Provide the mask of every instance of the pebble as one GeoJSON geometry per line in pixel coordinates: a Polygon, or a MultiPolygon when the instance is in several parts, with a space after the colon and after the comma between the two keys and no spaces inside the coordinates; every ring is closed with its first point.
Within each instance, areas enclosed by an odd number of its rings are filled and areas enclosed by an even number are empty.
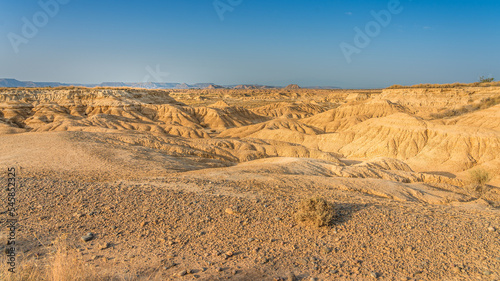
{"type": "Polygon", "coordinates": [[[489,227],[487,230],[490,232],[494,232],[497,230],[493,227],[489,227]]]}
{"type": "Polygon", "coordinates": [[[179,276],[183,276],[187,275],[187,272],[188,271],[184,270],[180,272],[176,275],[179,276]]]}
{"type": "Polygon", "coordinates": [[[234,213],[234,211],[232,209],[228,208],[224,211],[228,214],[233,215],[234,213]]]}
{"type": "Polygon", "coordinates": [[[249,237],[248,242],[252,242],[256,239],[253,238],[250,238],[249,237]]]}
{"type": "Polygon", "coordinates": [[[165,269],[163,270],[167,270],[176,266],[176,265],[178,265],[173,262],[167,262],[163,268],[165,269]]]}
{"type": "Polygon", "coordinates": [[[488,276],[492,274],[492,272],[488,270],[485,270],[481,273],[484,273],[482,274],[488,276]]]}
{"type": "Polygon", "coordinates": [[[326,247],[323,247],[321,251],[322,251],[323,254],[328,254],[332,252],[332,249],[330,247],[324,246],[326,247]]]}
{"type": "Polygon", "coordinates": [[[310,281],[318,281],[318,279],[314,277],[312,277],[311,276],[310,281]]]}
{"type": "Polygon", "coordinates": [[[80,218],[84,216],[84,214],[80,213],[74,213],[73,216],[77,218],[80,218]]]}
{"type": "Polygon", "coordinates": [[[105,242],[107,243],[103,243],[99,245],[99,249],[102,250],[104,250],[110,247],[111,245],[112,244],[105,242]]]}
{"type": "Polygon", "coordinates": [[[379,274],[373,271],[371,271],[370,274],[370,276],[374,278],[378,278],[379,276],[379,274]]]}
{"type": "Polygon", "coordinates": [[[297,281],[297,278],[294,273],[290,272],[289,274],[288,272],[287,279],[285,280],[290,281],[297,281]]]}
{"type": "Polygon", "coordinates": [[[82,240],[86,242],[88,242],[94,239],[94,234],[90,232],[80,238],[82,239],[82,240]]]}

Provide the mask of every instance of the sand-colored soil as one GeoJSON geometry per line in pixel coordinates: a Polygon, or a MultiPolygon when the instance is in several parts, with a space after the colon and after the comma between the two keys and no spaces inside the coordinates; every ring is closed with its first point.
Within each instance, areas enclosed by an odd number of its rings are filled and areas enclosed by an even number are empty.
{"type": "MultiPolygon", "coordinates": [[[[291,271],[301,280],[491,280],[500,279],[500,105],[488,101],[500,97],[499,87],[464,87],[447,89],[325,90],[290,89],[274,90],[163,90],[62,88],[58,89],[2,89],[0,95],[0,182],[7,183],[7,167],[16,167],[18,180],[17,205],[20,217],[17,239],[21,263],[43,264],[51,258],[51,242],[64,235],[79,261],[101,274],[129,280],[284,280],[291,271]],[[335,204],[337,214],[332,227],[314,228],[296,223],[294,214],[300,200],[319,196],[335,204]],[[481,194],[471,189],[471,171],[486,170],[492,178],[481,194]],[[89,232],[96,234],[93,240],[84,243],[80,238],[89,232]]],[[[2,241],[9,236],[5,227],[0,234],[2,241]]],[[[2,206],[2,223],[7,217],[6,206],[2,206]]]]}

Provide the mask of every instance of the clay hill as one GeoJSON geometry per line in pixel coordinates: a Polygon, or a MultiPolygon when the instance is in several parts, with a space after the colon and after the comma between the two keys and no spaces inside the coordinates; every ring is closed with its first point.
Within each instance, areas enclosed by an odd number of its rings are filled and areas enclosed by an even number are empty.
{"type": "MultiPolygon", "coordinates": [[[[483,87],[476,85],[393,88],[381,90],[347,90],[301,89],[296,84],[283,89],[262,89],[258,88],[224,89],[213,85],[205,89],[151,90],[127,88],[5,88],[0,90],[0,179],[6,187],[8,179],[7,168],[15,166],[17,173],[16,207],[19,216],[16,240],[19,273],[16,277],[1,270],[1,280],[73,280],[82,277],[92,280],[499,280],[500,270],[500,86],[483,87]],[[327,227],[312,227],[297,220],[298,205],[308,198],[321,198],[333,204],[333,219],[327,227]]],[[[10,235],[7,228],[3,228],[0,237],[4,246],[10,235]]],[[[2,224],[7,224],[7,203],[2,205],[2,224]]],[[[7,202],[7,192],[2,192],[2,202],[7,202]]]]}
{"type": "Polygon", "coordinates": [[[296,84],[291,84],[286,87],[284,88],[288,90],[292,90],[301,89],[299,88],[301,87],[296,84]]]}

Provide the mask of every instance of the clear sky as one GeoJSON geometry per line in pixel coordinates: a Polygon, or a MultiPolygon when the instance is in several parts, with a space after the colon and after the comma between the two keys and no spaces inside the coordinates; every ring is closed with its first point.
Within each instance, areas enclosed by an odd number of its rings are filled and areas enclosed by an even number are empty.
{"type": "Polygon", "coordinates": [[[218,84],[251,84],[284,85],[296,83],[302,86],[337,86],[347,88],[376,88],[397,84],[475,82],[481,76],[500,77],[500,0],[467,1],[459,0],[401,0],[397,6],[396,0],[299,1],[295,0],[182,0],[117,1],[103,0],[40,0],[48,5],[44,9],[37,0],[0,0],[0,78],[14,78],[19,80],[85,83],[97,83],[109,81],[138,82],[212,82],[218,84]],[[390,19],[382,16],[377,23],[372,13],[384,10],[381,15],[390,14],[390,19]],[[365,34],[360,36],[355,30],[356,26],[365,34]],[[357,50],[346,57],[345,50],[357,50]],[[368,36],[369,42],[361,40],[362,36],[368,36]]]}

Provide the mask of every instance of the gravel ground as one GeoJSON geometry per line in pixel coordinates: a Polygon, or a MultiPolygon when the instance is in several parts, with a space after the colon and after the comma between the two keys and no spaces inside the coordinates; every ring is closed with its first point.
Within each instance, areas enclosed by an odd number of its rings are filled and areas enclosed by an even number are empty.
{"type": "Polygon", "coordinates": [[[400,202],[359,193],[336,190],[317,190],[317,194],[336,204],[337,215],[334,226],[325,228],[309,228],[295,223],[293,216],[298,202],[307,197],[315,182],[300,183],[309,186],[309,192],[277,186],[244,186],[238,181],[213,182],[198,180],[190,180],[181,174],[175,174],[167,179],[144,181],[140,184],[122,181],[110,182],[92,182],[43,178],[32,175],[19,178],[18,205],[20,215],[18,241],[24,259],[44,259],[51,250],[51,244],[56,238],[66,235],[69,244],[76,249],[81,260],[104,273],[126,279],[185,280],[285,280],[291,271],[301,280],[371,280],[498,280],[500,276],[500,218],[498,210],[474,210],[409,202],[400,202]],[[85,242],[80,238],[88,233],[95,234],[91,241],[85,242]]]}

